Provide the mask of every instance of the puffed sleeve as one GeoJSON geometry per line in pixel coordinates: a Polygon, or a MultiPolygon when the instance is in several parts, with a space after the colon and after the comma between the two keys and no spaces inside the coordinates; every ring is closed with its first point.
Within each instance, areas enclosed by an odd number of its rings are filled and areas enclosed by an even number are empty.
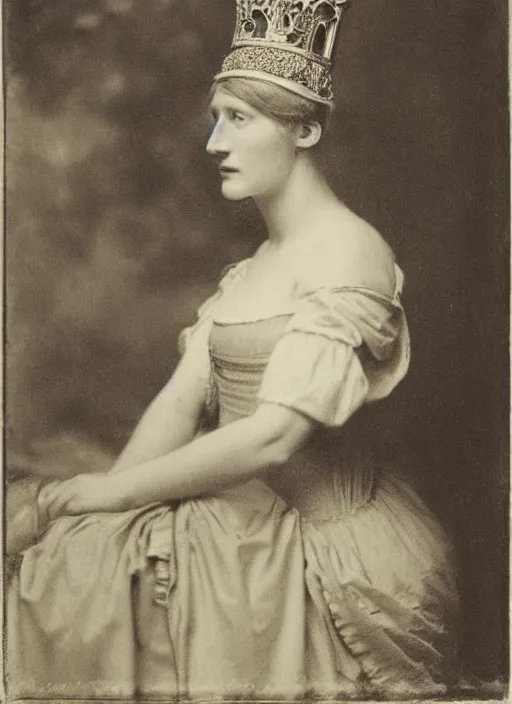
{"type": "Polygon", "coordinates": [[[336,289],[319,289],[306,298],[292,317],[283,336],[275,346],[264,374],[258,395],[259,402],[270,402],[290,407],[327,426],[340,426],[364,403],[383,398],[389,394],[406,374],[409,364],[409,337],[406,319],[400,301],[398,291],[392,299],[366,289],[345,287],[336,289]]]}

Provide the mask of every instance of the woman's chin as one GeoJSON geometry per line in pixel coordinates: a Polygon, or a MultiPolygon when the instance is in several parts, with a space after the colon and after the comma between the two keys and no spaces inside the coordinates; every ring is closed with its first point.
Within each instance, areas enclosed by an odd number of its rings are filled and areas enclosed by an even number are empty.
{"type": "Polygon", "coordinates": [[[251,196],[244,189],[238,188],[233,184],[230,184],[227,180],[222,182],[221,190],[223,197],[227,200],[234,201],[238,201],[246,199],[251,196]]]}

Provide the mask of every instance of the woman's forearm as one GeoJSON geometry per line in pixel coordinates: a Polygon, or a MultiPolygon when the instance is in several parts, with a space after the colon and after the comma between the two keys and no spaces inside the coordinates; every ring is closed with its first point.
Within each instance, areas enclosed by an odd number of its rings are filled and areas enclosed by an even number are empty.
{"type": "Polygon", "coordinates": [[[283,465],[309,432],[311,423],[304,418],[282,415],[283,422],[268,423],[268,418],[255,416],[240,420],[198,438],[179,450],[127,470],[114,479],[119,481],[113,492],[122,496],[121,505],[125,510],[154,502],[187,498],[202,494],[210,494],[231,485],[242,483],[263,473],[283,465]]]}
{"type": "Polygon", "coordinates": [[[274,457],[272,444],[247,434],[249,424],[246,420],[242,420],[198,438],[182,448],[168,454],[122,472],[118,489],[122,497],[122,506],[127,509],[145,505],[157,501],[165,501],[212,493],[227,486],[248,480],[277,463],[274,457]]]}
{"type": "Polygon", "coordinates": [[[62,482],[56,482],[48,487],[42,498],[42,505],[50,518],[94,512],[124,511],[152,504],[203,495],[213,494],[231,485],[240,484],[274,469],[282,467],[307,438],[315,423],[299,413],[278,405],[262,404],[253,415],[196,438],[183,447],[160,457],[115,473],[101,474],[82,474],[62,482]]]}

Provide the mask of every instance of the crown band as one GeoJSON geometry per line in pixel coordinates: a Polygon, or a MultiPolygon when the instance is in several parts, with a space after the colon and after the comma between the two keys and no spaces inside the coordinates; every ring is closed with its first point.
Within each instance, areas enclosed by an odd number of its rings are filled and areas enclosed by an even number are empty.
{"type": "Polygon", "coordinates": [[[276,85],[280,87],[304,98],[324,105],[332,109],[334,105],[333,101],[324,100],[320,98],[314,93],[306,87],[289,80],[285,79],[266,73],[254,70],[225,71],[214,76],[214,81],[219,82],[232,78],[244,78],[253,80],[257,80],[276,85]]]}
{"type": "MultiPolygon", "coordinates": [[[[260,40],[252,39],[245,39],[242,41],[233,43],[231,48],[232,50],[244,46],[262,46],[299,54],[306,58],[310,58],[311,54],[307,52],[302,48],[288,45],[284,45],[282,43],[267,41],[263,42],[260,40]]],[[[331,67],[331,63],[329,59],[323,57],[318,55],[314,55],[314,59],[318,62],[321,63],[327,67],[331,67]]]]}
{"type": "Polygon", "coordinates": [[[333,95],[330,71],[330,62],[323,61],[294,52],[272,46],[241,46],[235,48],[225,59],[222,65],[221,71],[215,78],[220,79],[232,76],[249,77],[262,77],[279,85],[283,85],[281,81],[272,79],[281,79],[286,81],[286,88],[305,97],[328,105],[332,103],[333,95]]]}

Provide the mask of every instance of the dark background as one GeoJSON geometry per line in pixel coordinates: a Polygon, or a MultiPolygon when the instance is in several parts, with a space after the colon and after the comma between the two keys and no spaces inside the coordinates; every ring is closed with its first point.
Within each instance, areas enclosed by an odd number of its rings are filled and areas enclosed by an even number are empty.
{"type": "MultiPolygon", "coordinates": [[[[170,375],[177,358],[176,335],[193,318],[196,306],[210,293],[224,265],[249,255],[265,235],[251,204],[228,204],[221,199],[217,175],[203,150],[208,130],[206,103],[210,81],[231,41],[235,0],[5,0],[7,68],[7,445],[11,472],[59,476],[106,468],[127,438],[142,410],[170,375]]],[[[348,205],[378,228],[393,247],[406,274],[405,302],[411,326],[413,358],[410,374],[385,406],[378,432],[452,532],[460,558],[465,614],[465,654],[473,672],[490,679],[505,675],[507,659],[508,443],[508,165],[507,16],[506,0],[354,0],[342,23],[335,75],[337,104],[322,158],[333,187],[348,205]]]]}

